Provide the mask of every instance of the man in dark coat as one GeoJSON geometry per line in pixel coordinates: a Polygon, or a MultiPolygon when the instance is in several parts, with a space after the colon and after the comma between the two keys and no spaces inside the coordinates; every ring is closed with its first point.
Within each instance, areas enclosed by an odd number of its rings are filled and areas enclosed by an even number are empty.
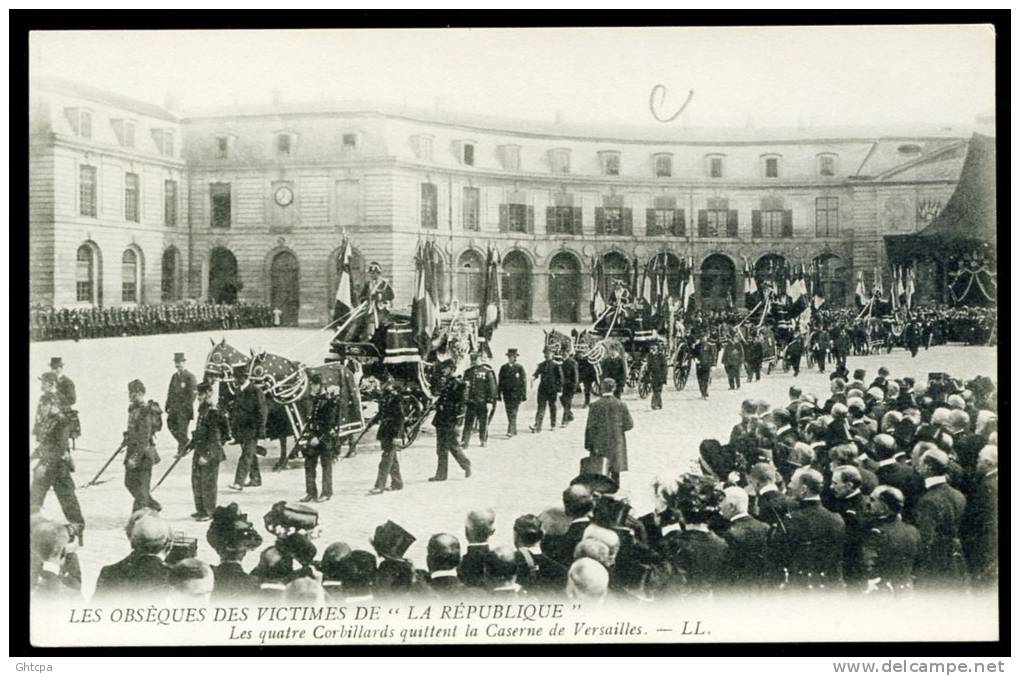
{"type": "Polygon", "coordinates": [[[597,379],[597,372],[594,365],[578,351],[573,355],[578,366],[579,378],[584,395],[584,402],[583,407],[587,408],[589,406],[593,387],[597,379]]]}
{"type": "Polygon", "coordinates": [[[798,501],[798,505],[784,522],[784,528],[775,533],[775,549],[787,572],[787,585],[793,588],[815,590],[836,590],[842,586],[842,563],[844,555],[845,527],[842,517],[825,509],[821,503],[821,492],[824,486],[822,474],[813,468],[802,468],[794,474],[789,491],[798,501]]]}
{"type": "Polygon", "coordinates": [[[652,410],[658,410],[662,408],[662,391],[664,386],[668,379],[668,366],[664,347],[662,342],[656,342],[649,354],[648,358],[647,367],[649,382],[651,389],[651,406],[652,410]]]}
{"type": "Polygon", "coordinates": [[[833,357],[839,367],[846,368],[846,362],[850,349],[850,337],[848,331],[843,327],[835,329],[832,341],[832,351],[833,357]]]}
{"type": "Polygon", "coordinates": [[[241,455],[238,461],[234,481],[230,488],[240,492],[245,486],[256,487],[262,486],[258,460],[258,440],[266,437],[266,426],[268,411],[263,391],[249,381],[246,367],[239,367],[234,374],[236,389],[230,416],[230,421],[235,441],[241,445],[241,455]]]}
{"type": "Polygon", "coordinates": [[[917,500],[924,491],[924,481],[906,461],[905,454],[899,450],[897,442],[892,435],[884,434],[878,434],[872,441],[875,456],[878,462],[878,467],[875,473],[879,484],[893,487],[897,489],[903,494],[905,503],[902,512],[908,519],[912,513],[917,500]]]}
{"type": "Polygon", "coordinates": [[[557,418],[557,400],[562,390],[563,382],[563,376],[561,367],[553,358],[553,352],[551,348],[547,347],[543,350],[544,360],[537,366],[532,378],[538,380],[537,401],[537,408],[535,422],[530,428],[533,433],[541,432],[544,414],[547,407],[550,413],[550,429],[555,431],[557,418]]]}
{"type": "Polygon", "coordinates": [[[461,561],[461,550],[459,541],[454,535],[446,533],[438,533],[431,537],[427,546],[427,565],[429,576],[428,585],[433,594],[438,597],[455,597],[460,595],[464,592],[465,586],[459,578],[457,569],[461,561]]]}
{"type": "Polygon", "coordinates": [[[864,495],[861,490],[862,482],[861,474],[857,467],[846,465],[837,468],[832,472],[830,489],[833,497],[833,511],[842,517],[845,527],[843,566],[844,581],[855,590],[862,590],[865,586],[864,568],[862,557],[863,540],[868,529],[864,505],[864,495]]]}
{"type": "Polygon", "coordinates": [[[780,491],[777,483],[779,479],[779,473],[773,465],[764,462],[760,462],[753,465],[748,473],[748,484],[755,497],[754,503],[750,513],[758,519],[773,528],[781,530],[790,513],[795,506],[793,501],[780,491]]]}
{"type": "Polygon", "coordinates": [[[736,335],[733,335],[729,341],[725,344],[722,351],[721,360],[727,375],[730,390],[736,389],[740,389],[740,369],[744,362],[745,358],[743,347],[736,335]]]}
{"type": "Polygon", "coordinates": [[[562,388],[560,398],[560,402],[563,408],[562,424],[563,428],[575,419],[572,410],[572,404],[573,398],[578,386],[579,376],[579,371],[577,363],[572,355],[568,353],[561,363],[561,370],[563,377],[562,388]]]}
{"type": "Polygon", "coordinates": [[[611,394],[616,385],[611,378],[605,378],[601,384],[603,395],[590,406],[586,424],[584,447],[591,455],[605,457],[608,461],[610,476],[619,485],[620,473],[628,470],[626,432],[633,428],[633,421],[626,404],[611,394]]]}
{"type": "Polygon", "coordinates": [[[759,589],[766,582],[768,537],[770,529],[769,525],[757,520],[748,513],[749,497],[745,490],[738,486],[730,486],[724,489],[725,498],[720,506],[721,516],[728,520],[728,527],[721,533],[728,546],[728,562],[726,567],[725,582],[730,585],[742,588],[759,589]]]}
{"type": "Polygon", "coordinates": [[[387,488],[388,481],[392,490],[401,490],[403,486],[398,455],[399,451],[396,441],[404,436],[405,415],[401,404],[399,392],[395,388],[393,381],[389,380],[383,387],[383,394],[379,405],[377,438],[380,443],[382,451],[375,484],[369,493],[375,495],[383,493],[387,488]]]}
{"type": "Polygon", "coordinates": [[[436,474],[428,480],[435,482],[447,480],[449,455],[453,457],[465,474],[465,479],[471,476],[471,462],[460,447],[457,435],[457,424],[464,413],[465,401],[465,387],[463,382],[453,375],[453,362],[444,362],[444,380],[437,393],[436,411],[433,417],[433,425],[436,429],[437,461],[436,474]]]}
{"type": "MultiPolygon", "coordinates": [[[[574,550],[584,537],[584,532],[591,523],[591,518],[595,503],[591,490],[583,484],[573,484],[563,492],[562,499],[564,512],[567,518],[571,520],[567,530],[561,534],[546,533],[541,541],[541,551],[560,566],[551,571],[559,587],[566,582],[567,573],[574,559],[574,550]]],[[[603,397],[612,397],[610,393],[603,397]]]]}
{"type": "Polygon", "coordinates": [[[558,593],[563,589],[559,583],[566,575],[567,571],[543,552],[541,546],[543,531],[540,519],[536,516],[528,514],[517,518],[514,523],[514,545],[516,549],[517,573],[516,581],[528,594],[558,593]]]}
{"type": "Polygon", "coordinates": [[[709,342],[707,333],[704,333],[694,348],[694,357],[696,361],[696,374],[702,399],[707,399],[709,385],[711,378],[711,372],[717,361],[717,353],[715,347],[709,342]]]}
{"type": "MultiPolygon", "coordinates": [[[[190,445],[194,451],[191,475],[192,492],[196,509],[191,518],[201,521],[210,520],[217,505],[217,483],[220,463],[227,459],[223,450],[223,440],[229,433],[228,424],[225,417],[212,400],[212,387],[207,383],[202,383],[197,386],[199,405],[199,415],[190,445]]],[[[177,454],[182,457],[187,451],[187,446],[177,454]]]]}
{"type": "Polygon", "coordinates": [[[471,353],[470,359],[471,365],[465,372],[463,377],[465,385],[465,415],[461,439],[462,448],[468,448],[475,423],[477,423],[480,446],[485,447],[487,443],[489,414],[489,407],[494,404],[498,395],[496,378],[490,366],[481,362],[481,353],[476,351],[471,353]]]}
{"type": "Polygon", "coordinates": [[[127,429],[124,433],[125,453],[125,469],[124,484],[133,498],[132,512],[146,507],[160,512],[162,505],[151,496],[151,476],[153,466],[160,461],[153,440],[153,413],[150,404],[145,401],[146,390],[143,383],[136,379],[129,383],[128,388],[130,403],[127,429]]]}
{"type": "Polygon", "coordinates": [[[974,479],[970,484],[967,506],[961,531],[965,538],[963,542],[972,578],[977,585],[994,585],[998,580],[998,562],[999,556],[998,533],[998,481],[997,446],[987,446],[979,452],[974,479]]]}
{"type": "Polygon", "coordinates": [[[754,380],[757,381],[761,379],[761,369],[764,358],[764,344],[760,336],[755,336],[753,340],[746,346],[745,353],[745,357],[748,373],[748,381],[754,380]]]}
{"type": "Polygon", "coordinates": [[[903,521],[901,514],[904,506],[904,496],[898,489],[890,486],[880,486],[874,490],[865,504],[869,523],[869,527],[863,538],[862,549],[862,560],[867,587],[864,593],[900,593],[913,587],[913,575],[920,551],[920,535],[915,527],[903,521]]]}
{"type": "Polygon", "coordinates": [[[133,523],[128,534],[133,552],[117,563],[102,567],[96,583],[94,599],[105,600],[130,595],[136,601],[138,596],[144,596],[154,602],[165,599],[170,590],[170,567],[163,563],[171,547],[172,540],[169,526],[156,515],[145,515],[133,523]]]}
{"type": "Polygon", "coordinates": [[[74,482],[71,476],[74,467],[70,452],[69,437],[69,421],[55,391],[57,378],[51,373],[46,373],[41,377],[44,392],[39,402],[33,431],[39,444],[31,457],[38,459],[38,463],[34,469],[30,493],[30,506],[33,514],[40,511],[50,488],[54,490],[65,518],[69,522],[84,528],[84,520],[76,494],[74,482]]]}
{"type": "Polygon", "coordinates": [[[812,340],[812,353],[820,373],[825,373],[826,357],[828,352],[831,348],[831,338],[827,330],[822,329],[814,333],[812,340]]]}
{"type": "Polygon", "coordinates": [[[519,407],[527,398],[528,385],[526,372],[523,366],[517,363],[518,353],[517,348],[510,348],[506,353],[507,363],[501,366],[498,378],[498,384],[497,399],[503,401],[508,423],[507,432],[507,438],[517,435],[517,415],[519,407]]]}
{"type": "Polygon", "coordinates": [[[306,494],[300,502],[324,502],[331,499],[333,490],[332,468],[337,449],[336,432],[339,414],[337,398],[325,391],[322,376],[318,374],[312,374],[309,378],[309,384],[312,406],[307,422],[308,428],[305,433],[307,439],[303,449],[304,457],[306,494]],[[321,466],[322,476],[322,491],[318,491],[316,478],[317,466],[321,466]]]}
{"type": "Polygon", "coordinates": [[[913,519],[921,535],[921,556],[917,572],[917,585],[944,590],[948,584],[958,585],[963,583],[965,572],[960,534],[960,524],[966,508],[966,500],[962,493],[948,484],[947,477],[950,457],[942,450],[928,450],[920,457],[920,471],[925,483],[925,491],[919,498],[915,507],[913,519]]]}
{"type": "Polygon", "coordinates": [[[466,518],[465,527],[465,534],[467,542],[467,548],[457,568],[457,576],[466,587],[481,588],[485,586],[484,571],[484,564],[490,550],[489,541],[494,532],[495,515],[492,509],[481,509],[469,512],[466,518]]]}
{"type": "Polygon", "coordinates": [[[188,428],[194,415],[194,404],[196,396],[196,380],[194,375],[185,368],[186,359],[184,353],[175,353],[174,357],[175,371],[170,380],[164,409],[167,415],[166,423],[169,430],[178,443],[178,452],[183,451],[187,445],[189,440],[188,428]]]}
{"type": "Polygon", "coordinates": [[[63,373],[64,365],[61,357],[52,357],[50,363],[51,371],[56,378],[56,392],[58,396],[60,405],[64,410],[72,409],[76,402],[76,388],[74,382],[67,376],[63,373]]]}
{"type": "Polygon", "coordinates": [[[804,351],[803,339],[798,332],[791,340],[786,349],[786,358],[792,370],[795,377],[799,375],[800,364],[804,351]]]}

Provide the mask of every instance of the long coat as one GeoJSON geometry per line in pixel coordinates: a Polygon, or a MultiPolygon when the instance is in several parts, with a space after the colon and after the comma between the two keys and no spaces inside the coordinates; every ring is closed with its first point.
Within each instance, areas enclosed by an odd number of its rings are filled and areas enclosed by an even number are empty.
{"type": "Polygon", "coordinates": [[[169,383],[165,407],[168,418],[190,421],[194,415],[194,404],[196,396],[196,377],[186,369],[173,374],[169,383]]]}
{"type": "Polygon", "coordinates": [[[239,442],[243,442],[257,440],[265,437],[268,410],[264,394],[254,384],[235,392],[230,419],[235,439],[239,442]]]}
{"type": "Polygon", "coordinates": [[[960,582],[965,572],[962,557],[962,546],[960,540],[960,526],[966,507],[966,500],[962,493],[945,482],[928,488],[919,498],[914,510],[914,520],[921,536],[921,557],[917,571],[918,583],[936,586],[943,582],[960,582]]]}
{"type": "Polygon", "coordinates": [[[625,433],[633,428],[633,421],[626,404],[613,396],[603,396],[590,404],[585,433],[585,448],[595,455],[607,457],[611,471],[619,472],[628,470],[627,446],[625,433]]]}
{"type": "Polygon", "coordinates": [[[523,366],[518,363],[511,364],[508,362],[500,367],[498,382],[498,398],[511,404],[525,401],[527,397],[527,374],[523,366]]]}
{"type": "Polygon", "coordinates": [[[212,463],[219,463],[226,459],[223,449],[223,441],[229,434],[229,427],[226,418],[218,408],[207,403],[202,403],[199,407],[198,419],[192,438],[196,457],[204,457],[212,463]]]}

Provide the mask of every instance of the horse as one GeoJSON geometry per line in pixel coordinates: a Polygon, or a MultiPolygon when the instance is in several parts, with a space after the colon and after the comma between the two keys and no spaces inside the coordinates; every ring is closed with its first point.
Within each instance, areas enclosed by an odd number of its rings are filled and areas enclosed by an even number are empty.
{"type": "Polygon", "coordinates": [[[622,369],[623,379],[618,383],[618,387],[623,387],[627,377],[628,355],[621,341],[615,338],[603,337],[588,331],[578,333],[575,329],[569,336],[554,329],[545,333],[545,346],[552,349],[553,359],[563,359],[569,354],[580,352],[582,357],[595,367],[596,383],[601,383],[604,371],[608,371],[618,378],[622,369]]]}
{"type": "Polygon", "coordinates": [[[230,345],[223,338],[218,344],[211,338],[212,349],[207,356],[204,366],[204,374],[218,377],[227,388],[230,393],[234,393],[234,370],[239,367],[245,367],[249,365],[250,357],[246,355],[240,350],[230,345]]]}
{"type": "Polygon", "coordinates": [[[307,427],[306,418],[310,410],[310,376],[317,375],[322,378],[323,386],[331,395],[339,398],[340,418],[336,430],[337,439],[342,439],[358,433],[364,428],[360,395],[354,373],[344,364],[336,362],[310,367],[282,356],[262,351],[252,351],[248,368],[249,378],[264,391],[268,398],[283,408],[298,440],[297,445],[299,447],[307,427]]]}

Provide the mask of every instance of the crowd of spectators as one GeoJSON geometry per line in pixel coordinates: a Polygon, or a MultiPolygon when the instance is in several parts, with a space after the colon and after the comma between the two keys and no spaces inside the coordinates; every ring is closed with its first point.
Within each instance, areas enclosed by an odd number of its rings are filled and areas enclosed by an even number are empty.
{"type": "Polygon", "coordinates": [[[189,301],[180,303],[130,306],[71,308],[58,308],[42,305],[30,305],[30,340],[37,341],[96,338],[118,336],[130,336],[226,329],[251,328],[272,326],[279,323],[270,304],[250,303],[218,304],[189,301]]]}
{"type": "MultiPolygon", "coordinates": [[[[273,540],[265,549],[259,530],[235,504],[216,507],[206,538],[219,561],[201,561],[196,541],[178,538],[159,514],[145,509],[132,515],[126,530],[131,552],[102,569],[96,585],[96,600],[128,594],[156,603],[274,603],[307,606],[419,597],[567,597],[594,602],[617,600],[640,603],[666,598],[707,596],[718,590],[892,595],[996,586],[998,580],[997,389],[985,376],[965,382],[934,372],[924,384],[907,377],[895,379],[882,367],[870,381],[862,368],[843,378],[834,372],[828,394],[818,398],[792,386],[786,402],[744,401],[729,440],[702,440],[695,469],[655,483],[656,508],[639,517],[597,477],[580,475],[561,494],[561,506],[516,516],[511,536],[494,540],[495,512],[482,506],[466,515],[463,533],[429,532],[425,560],[413,562],[404,556],[416,537],[391,520],[379,526],[369,543],[317,543],[318,512],[304,504],[277,502],[263,520],[273,540]],[[244,561],[261,548],[256,566],[244,561]]],[[[81,598],[80,573],[67,527],[35,516],[32,530],[33,588],[37,596],[81,598]]]]}

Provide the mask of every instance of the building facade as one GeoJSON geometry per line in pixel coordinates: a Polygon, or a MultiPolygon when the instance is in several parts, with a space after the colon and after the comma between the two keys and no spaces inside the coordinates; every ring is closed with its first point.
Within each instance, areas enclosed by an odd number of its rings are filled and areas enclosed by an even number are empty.
{"type": "MultiPolygon", "coordinates": [[[[414,248],[421,239],[435,239],[443,255],[442,295],[468,305],[479,303],[485,250],[493,244],[502,255],[504,316],[511,320],[586,321],[592,259],[602,256],[608,276],[624,275],[630,262],[665,252],[674,267],[682,258],[694,261],[696,291],[704,306],[723,306],[742,297],[745,265],[762,275],[779,265],[821,265],[826,296],[832,304],[851,302],[858,270],[870,287],[876,269],[887,278],[882,235],[922,229],[948,200],[958,180],[971,130],[955,127],[896,129],[694,130],[663,125],[655,129],[585,129],[362,103],[276,104],[179,114],[63,83],[37,83],[33,88],[32,173],[32,300],[56,305],[146,303],[185,298],[230,302],[236,299],[271,303],[283,311],[285,323],[323,324],[333,306],[338,248],[344,234],[353,242],[355,287],[368,261],[378,261],[392,281],[399,305],[411,305],[414,248]],[[91,138],[81,137],[83,110],[90,110],[91,138]],[[134,146],[124,145],[127,120],[133,122],[134,146]]],[[[919,298],[937,299],[937,289],[919,289],[919,298]]]]}

